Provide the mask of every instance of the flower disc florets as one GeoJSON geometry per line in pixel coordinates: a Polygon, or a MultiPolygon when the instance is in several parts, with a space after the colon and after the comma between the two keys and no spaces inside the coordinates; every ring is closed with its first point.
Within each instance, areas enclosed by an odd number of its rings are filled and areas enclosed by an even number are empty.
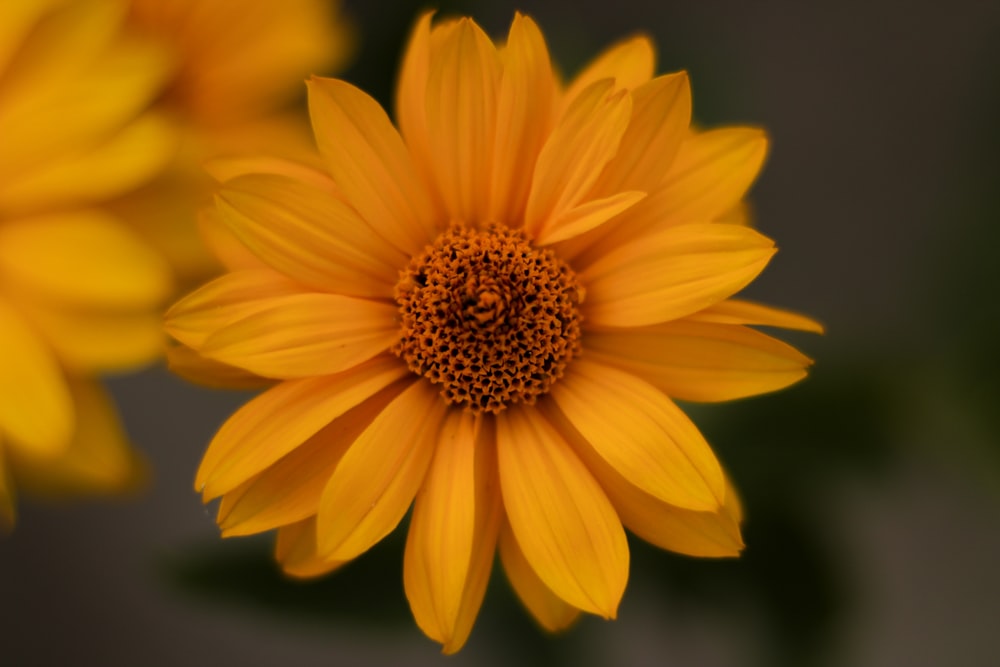
{"type": "Polygon", "coordinates": [[[496,225],[480,230],[457,224],[443,233],[402,272],[394,294],[400,309],[402,337],[392,350],[414,371],[441,387],[441,395],[450,403],[478,412],[498,413],[512,403],[532,404],[561,377],[568,361],[580,353],[580,316],[578,307],[583,293],[572,270],[549,250],[534,248],[523,232],[496,225]]]}

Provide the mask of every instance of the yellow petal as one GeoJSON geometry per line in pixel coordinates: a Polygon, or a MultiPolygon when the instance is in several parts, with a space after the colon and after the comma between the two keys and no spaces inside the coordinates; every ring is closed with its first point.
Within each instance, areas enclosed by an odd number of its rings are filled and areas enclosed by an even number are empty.
{"type": "Polygon", "coordinates": [[[434,457],[426,478],[415,500],[404,559],[404,582],[408,600],[418,626],[431,638],[443,644],[445,653],[457,651],[465,642],[481,603],[493,558],[500,515],[499,495],[497,490],[494,436],[485,420],[470,413],[453,410],[446,417],[434,457]]]}
{"type": "Polygon", "coordinates": [[[312,516],[299,522],[278,529],[275,550],[275,558],[287,575],[297,578],[312,578],[326,574],[343,565],[346,561],[333,561],[321,559],[316,552],[316,517],[312,516]]]}
{"type": "Polygon", "coordinates": [[[407,257],[388,244],[349,207],[329,191],[288,177],[266,174],[252,174],[238,177],[227,182],[217,196],[217,203],[223,222],[228,225],[236,237],[266,264],[303,284],[318,290],[363,297],[390,297],[400,269],[406,265],[407,257]]]}
{"type": "Polygon", "coordinates": [[[556,595],[575,607],[608,618],[614,618],[627,581],[629,554],[622,526],[605,494],[560,434],[532,408],[508,409],[497,416],[497,443],[500,480],[504,504],[514,535],[532,569],[556,595]]]}
{"type": "Polygon", "coordinates": [[[261,377],[244,370],[205,358],[189,347],[182,345],[174,345],[167,349],[167,362],[170,370],[186,380],[212,388],[253,390],[265,388],[274,384],[275,380],[261,377]]]}
{"type": "Polygon", "coordinates": [[[75,430],[69,447],[57,457],[36,458],[29,455],[17,456],[14,465],[19,486],[34,496],[61,497],[73,495],[119,493],[134,489],[146,479],[146,464],[131,447],[110,396],[97,382],[76,378],[69,382],[77,417],[75,430]]]}
{"type": "Polygon", "coordinates": [[[567,628],[580,616],[580,611],[567,603],[548,588],[535,573],[522,552],[508,523],[505,521],[500,533],[499,544],[500,557],[507,577],[522,603],[537,621],[549,632],[557,632],[567,628]]]}
{"type": "Polygon", "coordinates": [[[632,105],[631,98],[626,91],[613,92],[614,82],[605,78],[584,89],[567,111],[546,141],[539,155],[532,181],[525,219],[525,227],[531,234],[542,237],[549,231],[549,227],[564,214],[582,203],[607,163],[613,158],[628,124],[632,105]]]}
{"type": "Polygon", "coordinates": [[[97,211],[78,211],[5,223],[0,229],[0,274],[5,273],[23,289],[33,291],[42,296],[77,306],[105,308],[151,308],[161,302],[173,288],[170,269],[164,261],[136,235],[112,217],[97,211]]]}
{"type": "Polygon", "coordinates": [[[426,99],[426,111],[428,135],[433,150],[431,161],[436,181],[450,219],[475,222],[486,219],[494,138],[496,131],[497,94],[501,68],[494,45],[481,29],[469,18],[459,20],[446,34],[430,63],[426,99]]]}
{"type": "Polygon", "coordinates": [[[12,480],[8,470],[8,466],[4,455],[5,453],[2,446],[2,441],[0,441],[0,536],[12,530],[16,520],[16,510],[14,489],[12,480]]]}
{"type": "Polygon", "coordinates": [[[364,402],[342,414],[308,440],[253,478],[223,496],[218,513],[217,521],[224,537],[253,534],[296,522],[316,514],[323,489],[331,477],[343,454],[384,408],[405,386],[406,380],[401,380],[382,390],[364,402]]]}
{"type": "Polygon", "coordinates": [[[4,9],[4,19],[0,24],[0,72],[6,70],[9,60],[28,37],[39,18],[58,4],[59,0],[16,0],[5,4],[4,9]]]}
{"type": "Polygon", "coordinates": [[[496,127],[488,219],[512,225],[523,219],[535,163],[542,146],[551,129],[556,88],[549,54],[542,34],[533,20],[518,13],[511,25],[506,45],[505,60],[498,93],[496,127]]]}
{"type": "Polygon", "coordinates": [[[626,191],[601,199],[591,200],[568,211],[549,222],[535,240],[536,244],[541,246],[559,242],[576,237],[601,225],[608,220],[637,204],[646,197],[646,192],[626,191]]]}
{"type": "Polygon", "coordinates": [[[663,184],[665,206],[660,210],[664,220],[678,223],[714,220],[729,210],[741,200],[760,171],[767,152],[767,139],[763,131],[756,128],[730,127],[693,134],[682,143],[668,175],[663,184]]]}
{"type": "Polygon", "coordinates": [[[69,445],[74,427],[74,410],[72,400],[62,372],[51,353],[10,304],[0,299],[0,366],[3,370],[0,374],[0,432],[6,445],[37,456],[52,456],[60,454],[69,445]]]}
{"type": "Polygon", "coordinates": [[[588,324],[617,327],[638,326],[677,319],[712,305],[742,289],[760,273],[775,251],[772,241],[749,228],[732,225],[693,224],[672,227],[658,233],[641,237],[610,251],[580,273],[587,290],[587,298],[584,304],[584,316],[588,324]]]}
{"type": "Polygon", "coordinates": [[[666,178],[683,139],[687,136],[691,115],[691,95],[689,82],[686,72],[660,76],[638,87],[632,92],[633,104],[632,115],[615,157],[611,160],[595,186],[595,194],[605,196],[626,190],[651,191],[658,187],[666,178]]]}
{"type": "MultiPolygon", "coordinates": [[[[573,445],[608,496],[626,527],[644,540],[668,550],[697,557],[737,557],[744,546],[740,534],[741,512],[737,495],[728,480],[726,480],[724,505],[714,511],[697,511],[681,508],[661,501],[631,483],[618,473],[584,440],[578,436],[572,439],[573,445]]],[[[549,415],[557,425],[561,425],[566,417],[550,411],[549,415]]]]}
{"type": "Polygon", "coordinates": [[[365,93],[343,81],[314,77],[308,82],[310,115],[319,148],[331,175],[347,201],[377,233],[398,249],[410,255],[419,253],[436,235],[437,215],[416,171],[412,160],[401,138],[378,103],[365,93]]]}
{"type": "Polygon", "coordinates": [[[588,332],[586,342],[588,358],[619,367],[641,377],[672,397],[692,401],[723,401],[775,391],[803,379],[811,360],[787,344],[744,326],[693,321],[686,319],[647,327],[588,332]]]}
{"type": "Polygon", "coordinates": [[[165,314],[165,327],[168,333],[179,341],[194,348],[200,348],[211,334],[250,315],[262,312],[273,305],[274,299],[302,293],[302,286],[288,278],[268,268],[230,272],[202,286],[173,305],[165,314]]]}
{"type": "Polygon", "coordinates": [[[202,165],[204,169],[216,182],[223,184],[241,176],[266,174],[276,176],[284,176],[333,193],[337,192],[336,185],[327,174],[309,165],[295,160],[267,155],[227,155],[206,160],[202,165]]]}
{"type": "Polygon", "coordinates": [[[355,442],[343,457],[322,495],[318,512],[319,552],[324,558],[346,560],[363,553],[395,528],[406,512],[423,480],[438,441],[441,422],[445,412],[445,404],[434,387],[428,382],[417,381],[393,401],[355,442]]]}
{"type": "Polygon", "coordinates": [[[551,395],[565,416],[606,462],[629,481],[662,501],[690,509],[713,511],[723,503],[725,490],[722,472],[713,452],[696,427],[670,399],[654,387],[631,374],[583,359],[577,360],[567,369],[566,376],[552,388],[551,395]]]}
{"type": "Polygon", "coordinates": [[[223,220],[221,213],[216,205],[212,203],[199,209],[197,215],[197,236],[218,262],[230,272],[270,268],[246,247],[223,220]]]}
{"type": "Polygon", "coordinates": [[[397,308],[390,304],[332,294],[304,293],[269,299],[261,310],[229,324],[208,336],[198,351],[204,356],[266,377],[283,378],[307,377],[338,372],[350,368],[387,350],[398,337],[397,308]]]}
{"type": "Polygon", "coordinates": [[[811,318],[792,311],[738,299],[728,299],[691,315],[690,320],[727,324],[742,324],[768,326],[819,333],[825,332],[823,325],[811,318]]]}
{"type": "Polygon", "coordinates": [[[103,143],[88,150],[68,154],[49,161],[38,168],[14,175],[0,183],[0,205],[8,212],[29,210],[83,202],[99,202],[136,188],[160,172],[174,153],[177,141],[173,126],[166,118],[158,114],[148,113],[126,127],[103,143]]]}
{"type": "Polygon", "coordinates": [[[337,375],[286,381],[270,389],[246,404],[226,421],[210,443],[196,476],[195,488],[202,492],[206,501],[229,491],[274,463],[307,440],[337,417],[364,401],[385,387],[407,374],[407,368],[393,357],[381,357],[337,375]]]}
{"type": "Polygon", "coordinates": [[[624,40],[609,47],[589,63],[574,79],[567,88],[563,98],[565,106],[572,104],[579,94],[594,82],[608,78],[615,79],[616,88],[634,89],[649,81],[653,76],[655,65],[655,51],[650,39],[642,35],[624,40]]]}

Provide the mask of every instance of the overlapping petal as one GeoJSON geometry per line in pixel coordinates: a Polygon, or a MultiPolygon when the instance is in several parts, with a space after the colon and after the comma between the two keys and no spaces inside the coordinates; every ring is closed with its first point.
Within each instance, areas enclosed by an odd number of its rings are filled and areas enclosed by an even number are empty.
{"type": "Polygon", "coordinates": [[[548,631],[555,632],[566,629],[580,616],[580,610],[569,604],[547,587],[534,571],[521,550],[508,522],[504,522],[499,539],[499,552],[506,575],[519,598],[535,619],[548,631]]]}
{"type": "Polygon", "coordinates": [[[622,41],[608,48],[586,65],[568,85],[562,97],[563,104],[567,106],[572,104],[583,90],[595,82],[607,78],[614,79],[617,87],[632,90],[649,81],[654,74],[655,62],[655,49],[649,38],[640,35],[622,41]]]}
{"type": "Polygon", "coordinates": [[[347,561],[326,560],[318,556],[316,545],[317,524],[315,515],[301,521],[278,528],[275,549],[275,558],[287,575],[297,578],[312,578],[326,574],[338,568],[347,561]]]}

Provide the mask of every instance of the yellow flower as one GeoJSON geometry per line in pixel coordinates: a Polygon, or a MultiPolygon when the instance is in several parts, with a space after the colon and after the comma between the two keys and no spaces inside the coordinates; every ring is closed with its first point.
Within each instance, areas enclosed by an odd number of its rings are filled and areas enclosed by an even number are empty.
{"type": "Polygon", "coordinates": [[[276,558],[292,577],[321,575],[359,556],[394,529],[413,505],[404,561],[404,586],[419,628],[452,652],[463,646],[478,611],[497,549],[511,584],[534,617],[550,631],[566,627],[582,611],[613,618],[626,584],[630,559],[623,526],[662,548],[698,556],[736,556],[741,549],[739,503],[708,443],[670,398],[714,402],[776,390],[803,378],[810,361],[791,347],[746,325],[765,325],[817,331],[819,326],[804,316],[731,298],[762,270],[775,250],[771,241],[742,223],[742,198],[762,165],[767,139],[755,128],[691,131],[689,81],[684,73],[654,77],[653,47],[641,36],[610,48],[564,87],[555,79],[543,36],[530,18],[515,16],[506,44],[499,48],[468,18],[432,25],[429,13],[418,21],[406,54],[397,91],[397,131],[375,100],[342,80],[312,78],[308,104],[324,167],[319,171],[278,161],[233,163],[216,171],[222,185],[211,221],[240,240],[246,251],[226,257],[231,271],[180,301],[168,314],[168,331],[181,343],[172,360],[181,373],[219,383],[272,385],[231,417],[211,441],[195,483],[206,501],[222,496],[218,520],[226,537],[277,529],[276,558]]]}
{"type": "Polygon", "coordinates": [[[170,74],[170,56],[157,46],[135,39],[123,28],[128,5],[110,0],[13,0],[0,4],[0,396],[0,524],[13,524],[15,488],[49,494],[121,490],[133,483],[138,467],[107,397],[94,376],[146,363],[163,353],[159,307],[172,288],[169,269],[164,260],[100,204],[149,180],[170,160],[174,149],[174,132],[160,113],[146,112],[170,74]]]}
{"type": "Polygon", "coordinates": [[[158,42],[169,52],[175,65],[157,105],[176,122],[181,135],[181,146],[171,167],[156,182],[116,204],[116,208],[161,250],[184,281],[202,279],[219,267],[202,243],[197,227],[196,210],[210,199],[211,183],[202,173],[205,160],[231,152],[279,154],[304,160],[315,151],[304,116],[289,106],[301,95],[301,83],[309,74],[335,71],[342,66],[352,47],[352,31],[336,14],[336,2],[320,0],[131,0],[129,17],[132,30],[145,39],[158,42]]]}

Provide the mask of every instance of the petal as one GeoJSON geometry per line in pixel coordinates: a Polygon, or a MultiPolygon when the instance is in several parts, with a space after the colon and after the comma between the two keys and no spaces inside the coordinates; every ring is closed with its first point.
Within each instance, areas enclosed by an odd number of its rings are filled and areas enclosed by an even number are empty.
{"type": "Polygon", "coordinates": [[[649,81],[653,76],[655,65],[655,53],[652,41],[647,37],[641,35],[624,40],[609,47],[587,65],[574,79],[567,88],[563,98],[565,106],[572,104],[580,93],[596,81],[608,78],[615,79],[616,88],[634,89],[649,81]]]}
{"type": "Polygon", "coordinates": [[[319,148],[331,175],[347,201],[386,241],[409,255],[417,254],[436,234],[437,216],[401,138],[378,103],[365,93],[343,81],[314,77],[308,82],[310,115],[319,148]]]}
{"type": "Polygon", "coordinates": [[[690,509],[713,511],[723,503],[725,491],[723,475],[714,454],[696,427],[670,399],[654,387],[632,375],[604,365],[581,359],[575,361],[567,370],[565,377],[552,388],[551,395],[568,420],[610,466],[636,486],[665,502],[690,509]]]}
{"type": "Polygon", "coordinates": [[[198,209],[197,218],[197,236],[218,262],[230,272],[270,268],[243,244],[232,230],[223,220],[222,215],[215,203],[198,209]]]}
{"type": "Polygon", "coordinates": [[[723,401],[775,391],[801,380],[812,361],[789,345],[767,335],[743,326],[693,321],[686,319],[647,327],[589,332],[586,338],[588,358],[629,371],[649,382],[671,397],[692,401],[723,401]]]}
{"type": "Polygon", "coordinates": [[[311,437],[336,418],[408,373],[406,367],[393,357],[385,356],[336,375],[282,382],[247,403],[226,421],[210,443],[197,473],[195,487],[206,501],[224,494],[271,465],[311,437]]]}
{"type": "Polygon", "coordinates": [[[7,533],[13,529],[16,521],[16,506],[13,482],[9,473],[2,442],[0,442],[0,535],[7,533]]]}
{"type": "Polygon", "coordinates": [[[302,286],[282,275],[266,268],[230,272],[202,286],[173,305],[165,314],[165,327],[167,332],[179,341],[194,348],[200,348],[211,334],[252,314],[262,312],[273,305],[274,299],[303,293],[302,286]]]}
{"type": "Polygon", "coordinates": [[[423,485],[415,500],[404,560],[404,582],[407,596],[417,624],[429,637],[443,644],[445,653],[453,653],[463,645],[470,631],[482,600],[493,559],[500,516],[500,502],[496,481],[494,436],[487,421],[468,412],[453,410],[446,417],[434,457],[423,485]]]}
{"type": "Polygon", "coordinates": [[[343,457],[322,495],[318,512],[319,552],[324,558],[346,560],[361,554],[393,530],[405,514],[423,480],[438,441],[441,422],[445,413],[445,404],[434,387],[428,382],[417,381],[393,401],[355,442],[343,457]]]}
{"type": "Polygon", "coordinates": [[[536,245],[542,246],[566,240],[580,235],[595,228],[633,206],[646,197],[646,192],[626,191],[601,199],[591,200],[568,211],[549,222],[535,240],[536,245]]]}
{"type": "Polygon", "coordinates": [[[33,496],[62,497],[70,495],[119,493],[134,489],[146,479],[146,463],[131,447],[110,396],[97,382],[73,378],[69,383],[77,417],[75,430],[69,447],[57,457],[37,458],[29,455],[17,456],[13,466],[20,487],[33,496]]]}
{"type": "MultiPolygon", "coordinates": [[[[728,479],[726,480],[724,505],[713,511],[697,511],[681,508],[661,501],[632,484],[610,466],[587,441],[577,434],[571,438],[573,446],[604,489],[626,527],[643,539],[664,549],[697,557],[737,557],[744,546],[740,534],[741,511],[738,498],[728,479]]],[[[554,410],[546,413],[559,430],[572,429],[565,421],[565,417],[554,410]]]]}
{"type": "Polygon", "coordinates": [[[0,432],[7,446],[38,456],[52,456],[61,453],[69,444],[75,424],[73,403],[62,372],[51,353],[15,310],[6,302],[0,299],[0,355],[2,359],[0,377],[0,432]]]}
{"type": "Polygon", "coordinates": [[[552,127],[554,98],[556,89],[550,58],[543,35],[533,20],[518,13],[512,22],[507,40],[503,72],[499,86],[490,196],[488,219],[511,225],[523,219],[535,163],[542,146],[552,127]]]}
{"type": "Polygon", "coordinates": [[[580,273],[587,290],[587,299],[584,303],[584,316],[590,325],[620,327],[645,325],[676,319],[710,306],[742,289],[760,273],[775,251],[772,241],[749,228],[732,225],[693,224],[673,227],[652,235],[640,237],[609,252],[580,273]]]}
{"type": "Polygon", "coordinates": [[[165,117],[152,113],[147,113],[98,146],[54,158],[38,168],[17,174],[0,182],[0,205],[6,212],[47,208],[74,203],[102,201],[136,188],[160,172],[176,151],[177,137],[173,126],[165,117]]]}
{"type": "Polygon", "coordinates": [[[17,284],[43,296],[79,306],[111,308],[147,308],[157,306],[172,290],[172,277],[168,265],[136,235],[109,215],[96,211],[79,211],[6,223],[0,229],[0,273],[5,273],[17,284]]]}
{"type": "Polygon", "coordinates": [[[528,563],[544,584],[563,600],[577,608],[609,618],[614,618],[628,578],[629,552],[621,523],[603,491],[560,434],[532,408],[506,410],[497,416],[497,443],[500,479],[504,505],[514,534],[528,563]]]}
{"type": "Polygon", "coordinates": [[[317,554],[316,545],[317,526],[315,515],[298,522],[278,529],[275,550],[275,558],[286,575],[297,578],[312,578],[326,574],[338,568],[348,561],[334,561],[321,559],[317,554]]]}
{"type": "Polygon", "coordinates": [[[336,185],[328,175],[314,167],[295,160],[280,157],[257,155],[226,155],[206,160],[201,167],[218,183],[224,184],[241,176],[256,174],[263,174],[287,177],[321,189],[337,192],[336,185]]]}
{"type": "Polygon", "coordinates": [[[689,80],[686,71],[657,77],[632,91],[633,106],[632,115],[616,155],[609,163],[595,186],[595,193],[605,196],[625,190],[651,191],[658,187],[666,178],[683,139],[687,136],[691,115],[691,96],[689,80]]]}
{"type": "Polygon", "coordinates": [[[520,548],[508,523],[504,521],[499,540],[499,549],[503,567],[508,579],[521,601],[534,618],[549,632],[557,632],[567,628],[580,616],[580,610],[570,605],[550,590],[535,573],[520,548]]]}
{"type": "Polygon", "coordinates": [[[605,78],[583,90],[554,129],[540,152],[533,177],[525,218],[525,227],[529,232],[540,237],[551,231],[549,227],[567,212],[582,203],[607,163],[613,158],[628,124],[633,101],[626,91],[613,92],[614,82],[605,78]]]}
{"type": "Polygon", "coordinates": [[[450,219],[474,223],[486,219],[494,136],[496,131],[497,93],[501,69],[494,45],[481,29],[470,19],[463,18],[448,29],[430,63],[425,104],[429,142],[433,149],[431,160],[436,182],[450,219]]]}
{"type": "Polygon", "coordinates": [[[229,324],[208,336],[199,350],[204,356],[266,377],[283,378],[305,377],[339,372],[350,368],[387,350],[398,337],[397,308],[386,303],[331,294],[305,293],[268,299],[261,310],[229,324]]]}
{"type": "Polygon", "coordinates": [[[344,453],[409,381],[405,379],[390,385],[359,405],[347,411],[295,449],[253,478],[224,495],[218,511],[217,521],[224,537],[253,534],[296,522],[316,514],[322,492],[344,453]]]}
{"type": "Polygon", "coordinates": [[[430,184],[432,168],[432,150],[429,136],[426,111],[427,99],[427,87],[430,67],[431,41],[431,20],[435,11],[425,11],[418,17],[409,38],[397,83],[395,113],[400,132],[416,165],[417,170],[430,184]]]}
{"type": "Polygon", "coordinates": [[[769,326],[819,333],[824,333],[823,325],[809,317],[787,310],[747,301],[735,299],[728,299],[691,315],[690,320],[728,324],[743,324],[769,326]]]}
{"type": "Polygon", "coordinates": [[[205,358],[192,349],[183,345],[175,345],[168,348],[167,353],[168,368],[175,374],[191,382],[212,388],[254,390],[268,387],[276,382],[272,379],[264,378],[244,370],[205,358]]]}
{"type": "Polygon", "coordinates": [[[238,239],[266,264],[303,284],[318,290],[363,297],[390,297],[400,268],[406,265],[407,257],[385,242],[349,207],[328,190],[282,176],[265,174],[239,176],[227,182],[217,196],[217,204],[223,221],[238,239]]]}

